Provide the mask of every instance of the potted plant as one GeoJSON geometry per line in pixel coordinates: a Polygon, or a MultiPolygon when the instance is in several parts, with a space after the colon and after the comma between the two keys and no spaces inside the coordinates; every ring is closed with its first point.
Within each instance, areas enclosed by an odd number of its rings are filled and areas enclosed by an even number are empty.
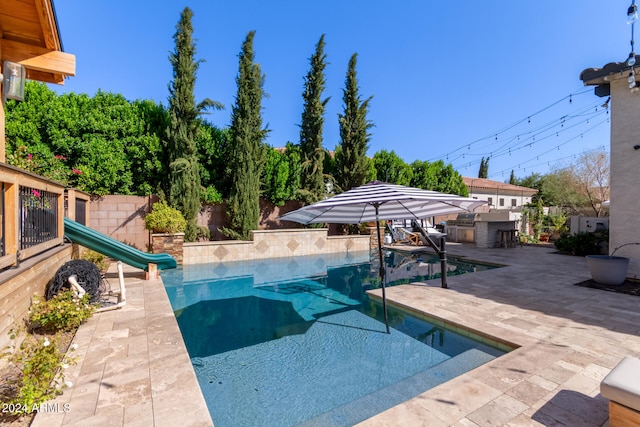
{"type": "Polygon", "coordinates": [[[180,265],[182,263],[183,255],[184,232],[186,228],[186,220],[180,211],[171,207],[163,200],[154,204],[150,213],[145,216],[145,227],[152,231],[151,238],[151,251],[154,253],[167,253],[173,256],[180,265]]]}
{"type": "Polygon", "coordinates": [[[607,285],[620,285],[624,283],[629,262],[629,258],[626,257],[614,256],[616,251],[624,246],[633,245],[640,245],[640,243],[626,243],[614,249],[611,255],[589,255],[585,256],[590,272],[592,278],[595,282],[607,285]]]}

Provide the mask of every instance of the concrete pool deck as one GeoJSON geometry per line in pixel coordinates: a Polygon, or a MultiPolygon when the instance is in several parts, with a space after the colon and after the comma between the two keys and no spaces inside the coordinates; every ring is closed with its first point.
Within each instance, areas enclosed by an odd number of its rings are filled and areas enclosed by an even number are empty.
{"type": "MultiPolygon", "coordinates": [[[[449,289],[441,289],[439,280],[388,288],[387,297],[389,301],[429,314],[448,323],[473,329],[478,335],[493,336],[520,347],[510,353],[362,422],[360,426],[535,426],[554,425],[608,426],[608,401],[599,395],[599,382],[626,355],[640,355],[640,298],[573,285],[589,278],[584,258],[555,254],[553,248],[532,246],[504,249],[479,249],[472,245],[449,244],[447,253],[475,260],[503,264],[507,267],[448,278],[449,289]]],[[[212,424],[161,281],[143,281],[140,270],[129,270],[125,273],[127,284],[127,305],[123,309],[97,314],[79,329],[74,340],[79,346],[77,366],[70,367],[66,377],[75,384],[54,402],[68,403],[69,411],[39,413],[33,426],[135,426],[204,426],[212,424]]]]}

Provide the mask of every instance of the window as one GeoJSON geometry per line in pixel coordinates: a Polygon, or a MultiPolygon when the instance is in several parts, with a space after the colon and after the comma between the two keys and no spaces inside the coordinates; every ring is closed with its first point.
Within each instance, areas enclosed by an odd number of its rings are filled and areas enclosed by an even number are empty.
{"type": "Polygon", "coordinates": [[[493,199],[492,197],[488,197],[487,201],[490,206],[493,205],[493,199]]]}
{"type": "Polygon", "coordinates": [[[505,206],[504,199],[505,198],[500,198],[499,201],[499,206],[503,207],[505,206]]]}
{"type": "Polygon", "coordinates": [[[517,205],[517,199],[511,199],[511,205],[512,207],[516,207],[517,205]]]}

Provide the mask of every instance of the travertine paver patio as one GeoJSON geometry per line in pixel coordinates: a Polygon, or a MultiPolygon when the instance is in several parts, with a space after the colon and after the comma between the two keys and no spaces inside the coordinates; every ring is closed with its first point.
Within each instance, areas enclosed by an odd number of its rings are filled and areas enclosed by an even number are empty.
{"type": "Polygon", "coordinates": [[[626,355],[640,355],[640,297],[574,286],[589,277],[584,258],[555,254],[553,248],[529,247],[506,249],[477,249],[472,245],[449,245],[449,254],[460,254],[472,259],[508,264],[508,267],[448,278],[449,289],[441,289],[439,281],[387,289],[388,299],[463,326],[518,344],[520,348],[510,353],[400,405],[363,422],[362,426],[420,426],[608,426],[608,401],[598,394],[600,381],[626,355]]]}
{"type": "MultiPolygon", "coordinates": [[[[143,271],[125,266],[126,304],[123,308],[96,314],[78,329],[73,342],[79,345],[75,355],[79,362],[67,370],[64,376],[75,384],[55,400],[59,405],[50,405],[55,411],[37,414],[32,426],[52,427],[57,426],[186,426],[209,426],[213,425],[162,282],[158,280],[145,281],[143,271]]],[[[117,288],[118,281],[113,264],[107,277],[112,286],[117,288]]]]}
{"type": "MultiPolygon", "coordinates": [[[[585,259],[555,254],[553,248],[527,246],[509,249],[478,249],[471,245],[449,244],[449,253],[474,259],[505,264],[509,267],[448,278],[449,289],[441,289],[439,279],[429,283],[399,286],[386,290],[389,300],[518,345],[519,349],[361,423],[365,426],[540,426],[544,425],[591,426],[607,425],[607,401],[599,395],[599,382],[626,355],[640,355],[640,298],[573,286],[588,277],[585,259]]],[[[79,330],[75,340],[80,346],[79,363],[67,375],[76,384],[59,398],[60,403],[69,403],[69,412],[38,414],[35,426],[107,425],[174,426],[211,425],[211,420],[200,392],[161,281],[141,281],[139,272],[128,278],[128,303],[124,309],[98,314],[79,330]]]]}

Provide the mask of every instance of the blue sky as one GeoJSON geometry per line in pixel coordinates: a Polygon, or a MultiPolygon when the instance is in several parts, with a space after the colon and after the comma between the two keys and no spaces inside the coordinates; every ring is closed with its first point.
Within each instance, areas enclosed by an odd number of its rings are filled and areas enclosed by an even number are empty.
{"type": "Polygon", "coordinates": [[[123,94],[128,100],[149,99],[166,104],[172,71],[167,57],[174,47],[173,36],[182,9],[188,5],[194,12],[194,37],[198,46],[196,58],[204,60],[197,75],[196,99],[208,97],[223,103],[226,109],[209,113],[206,119],[218,127],[228,127],[236,90],[238,54],[248,32],[255,29],[254,54],[266,77],[264,88],[269,95],[263,102],[263,119],[271,131],[266,142],[275,148],[299,140],[303,79],[309,68],[309,59],[321,34],[325,34],[327,60],[325,96],[330,97],[325,116],[324,146],[332,150],[339,142],[337,115],[343,111],[342,95],[349,57],[358,53],[357,69],[361,98],[373,96],[368,117],[373,123],[369,155],[383,149],[395,152],[406,161],[443,159],[465,176],[476,176],[481,158],[490,156],[489,178],[507,181],[512,170],[521,178],[535,172],[542,173],[567,163],[586,151],[609,146],[608,113],[600,106],[606,100],[595,96],[592,88],[583,86],[578,76],[583,69],[626,59],[630,50],[631,27],[626,23],[626,11],[631,1],[571,0],[433,2],[421,0],[390,1],[370,0],[277,1],[219,0],[182,2],[137,0],[101,2],[54,0],[64,51],[76,54],[77,74],[60,87],[52,86],[57,92],[95,93],[99,90],[123,94]]]}

